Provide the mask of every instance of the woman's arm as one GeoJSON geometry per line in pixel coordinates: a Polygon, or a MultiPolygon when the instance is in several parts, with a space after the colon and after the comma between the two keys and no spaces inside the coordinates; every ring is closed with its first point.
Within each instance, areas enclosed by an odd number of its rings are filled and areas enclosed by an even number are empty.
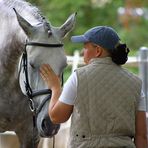
{"type": "Polygon", "coordinates": [[[136,132],[135,137],[135,142],[136,148],[148,148],[148,144],[147,131],[146,115],[147,114],[143,111],[138,111],[136,117],[136,130],[135,128],[136,132]]]}
{"type": "Polygon", "coordinates": [[[50,100],[48,112],[51,120],[52,122],[57,124],[58,123],[62,123],[68,120],[70,116],[72,113],[73,109],[73,105],[70,105],[60,102],[59,99],[61,92],[61,88],[60,81],[58,77],[51,68],[48,64],[43,64],[40,69],[40,74],[43,79],[48,86],[48,88],[52,90],[52,93],[51,100],[50,100]]]}

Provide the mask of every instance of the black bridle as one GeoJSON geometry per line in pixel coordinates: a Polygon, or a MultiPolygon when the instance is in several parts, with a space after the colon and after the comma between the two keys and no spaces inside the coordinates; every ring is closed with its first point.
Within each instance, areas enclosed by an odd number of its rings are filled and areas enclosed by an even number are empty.
{"type": "MultiPolygon", "coordinates": [[[[27,46],[36,46],[52,48],[52,47],[54,48],[63,47],[63,44],[49,44],[45,43],[31,42],[27,42],[26,40],[24,51],[22,57],[21,62],[23,66],[23,71],[25,75],[25,79],[24,83],[26,91],[26,93],[28,100],[30,109],[33,114],[33,138],[34,136],[34,130],[36,126],[36,117],[41,110],[42,108],[49,99],[51,98],[52,92],[50,89],[37,90],[36,92],[36,90],[32,90],[32,89],[29,82],[28,73],[28,60],[27,49],[26,51],[27,46]],[[35,107],[35,104],[33,98],[37,96],[41,96],[39,95],[47,95],[43,100],[41,103],[38,107],[35,107]]],[[[62,86],[63,84],[63,74],[62,76],[62,86]]],[[[33,148],[34,148],[34,140],[33,142],[33,148]]]]}
{"type": "Polygon", "coordinates": [[[26,42],[26,45],[31,46],[35,46],[48,47],[52,47],[56,48],[59,47],[63,47],[63,44],[62,43],[54,44],[43,43],[35,42],[26,42]]]}
{"type": "Polygon", "coordinates": [[[24,50],[22,58],[23,66],[24,73],[25,75],[25,79],[24,83],[26,91],[26,94],[29,100],[28,99],[29,103],[29,106],[32,112],[36,114],[37,115],[40,111],[43,106],[46,102],[47,101],[51,98],[51,93],[52,93],[50,89],[46,89],[35,91],[37,90],[32,90],[32,89],[29,82],[28,75],[28,57],[26,49],[27,46],[33,46],[48,47],[48,48],[55,47],[53,48],[63,47],[63,44],[50,44],[44,43],[32,42],[28,42],[26,41],[24,50]],[[43,100],[39,107],[37,108],[36,109],[34,103],[33,98],[40,95],[45,95],[43,94],[48,94],[48,96],[44,99],[43,100]]]}

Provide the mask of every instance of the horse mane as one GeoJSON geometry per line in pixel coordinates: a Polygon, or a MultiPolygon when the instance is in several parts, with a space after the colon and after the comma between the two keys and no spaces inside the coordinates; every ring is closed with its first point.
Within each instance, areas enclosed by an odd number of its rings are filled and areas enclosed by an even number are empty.
{"type": "MultiPolygon", "coordinates": [[[[16,15],[13,9],[14,7],[18,13],[22,16],[30,23],[33,25],[40,24],[46,21],[47,22],[45,18],[43,16],[38,8],[23,0],[0,0],[0,34],[1,32],[0,39],[0,56],[1,54],[0,62],[0,66],[5,66],[11,64],[16,64],[17,61],[16,60],[20,55],[24,46],[25,41],[27,38],[26,34],[23,31],[19,25],[17,20],[16,15]]],[[[0,71],[1,73],[1,69],[0,71]]]]}
{"type": "Polygon", "coordinates": [[[38,8],[23,0],[2,0],[3,3],[7,8],[8,6],[9,10],[15,8],[19,13],[20,14],[24,17],[27,17],[28,14],[28,17],[29,15],[28,20],[29,18],[31,23],[33,21],[30,19],[34,19],[40,22],[43,22],[43,19],[45,19],[38,8]]]}

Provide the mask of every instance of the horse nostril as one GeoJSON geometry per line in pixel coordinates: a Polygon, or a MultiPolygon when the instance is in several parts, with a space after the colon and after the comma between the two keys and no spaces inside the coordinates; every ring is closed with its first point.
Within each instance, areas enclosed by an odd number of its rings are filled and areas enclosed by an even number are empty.
{"type": "Polygon", "coordinates": [[[60,127],[60,125],[57,125],[53,124],[46,119],[43,119],[42,122],[41,127],[43,132],[45,133],[43,134],[49,137],[51,137],[56,134],[57,134],[58,131],[60,127]]]}
{"type": "Polygon", "coordinates": [[[43,119],[42,124],[42,128],[48,131],[48,124],[45,119],[43,119]]]}
{"type": "Polygon", "coordinates": [[[45,119],[43,119],[42,124],[42,128],[44,131],[45,132],[51,135],[53,135],[55,132],[54,126],[51,124],[45,119]]]}

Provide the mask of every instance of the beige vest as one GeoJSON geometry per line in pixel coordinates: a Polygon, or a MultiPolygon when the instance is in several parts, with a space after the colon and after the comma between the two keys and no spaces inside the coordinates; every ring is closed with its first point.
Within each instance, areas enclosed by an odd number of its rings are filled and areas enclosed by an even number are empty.
{"type": "Polygon", "coordinates": [[[81,68],[77,70],[78,83],[77,96],[74,107],[72,118],[70,133],[70,143],[67,148],[135,148],[135,144],[131,141],[135,134],[135,116],[137,108],[137,103],[141,93],[141,80],[136,76],[128,72],[119,66],[118,66],[112,62],[111,58],[108,57],[106,58],[93,59],[90,64],[81,68]]]}

